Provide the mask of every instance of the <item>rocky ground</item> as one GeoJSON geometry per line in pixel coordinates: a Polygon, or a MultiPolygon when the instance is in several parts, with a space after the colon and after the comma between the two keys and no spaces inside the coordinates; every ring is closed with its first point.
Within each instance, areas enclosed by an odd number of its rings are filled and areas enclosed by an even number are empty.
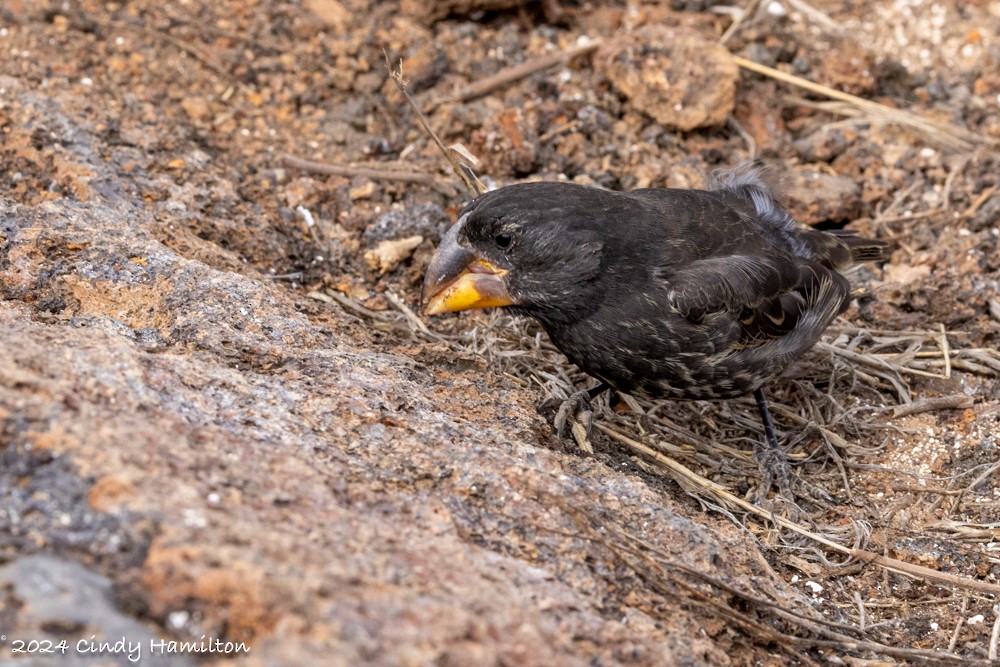
{"type": "MultiPolygon", "coordinates": [[[[648,665],[923,664],[930,650],[956,665],[996,658],[1000,445],[1000,281],[1000,2],[877,0],[849,3],[665,1],[628,3],[501,0],[254,0],[182,3],[0,0],[0,656],[38,665],[134,664],[125,650],[91,648],[91,638],[139,642],[143,664],[648,665]],[[425,323],[414,319],[423,271],[440,236],[468,198],[388,76],[385,61],[401,64],[408,88],[446,144],[459,143],[480,161],[476,173],[498,186],[527,178],[564,179],[612,188],[703,186],[712,171],[755,154],[785,170],[790,208],[809,225],[855,228],[895,244],[890,262],[858,271],[859,299],[822,346],[777,392],[779,424],[800,478],[828,494],[789,518],[831,542],[825,545],[724,500],[596,428],[592,454],[556,437],[536,406],[578,380],[527,326],[474,312],[425,323]],[[874,103],[866,106],[748,69],[732,55],[874,103]],[[906,575],[837,550],[850,548],[932,569],[937,575],[906,575]],[[157,641],[222,641],[222,650],[155,650],[157,641]],[[522,78],[493,78],[548,56],[555,64],[522,78]]],[[[658,448],[739,497],[753,497],[757,482],[750,452],[759,431],[750,404],[662,404],[653,422],[605,405],[597,423],[658,448]]]]}

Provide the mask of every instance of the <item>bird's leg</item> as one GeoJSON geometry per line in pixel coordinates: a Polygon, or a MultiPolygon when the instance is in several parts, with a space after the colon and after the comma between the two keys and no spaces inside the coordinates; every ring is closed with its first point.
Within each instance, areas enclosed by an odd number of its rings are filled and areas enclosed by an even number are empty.
{"type": "Polygon", "coordinates": [[[763,500],[774,481],[778,482],[779,492],[785,499],[794,504],[794,495],[792,494],[790,481],[791,475],[787,458],[779,446],[775,432],[774,425],[762,388],[756,388],[754,394],[763,424],[765,432],[766,446],[755,448],[755,456],[762,474],[762,479],[758,499],[758,503],[763,500]]]}
{"type": "Polygon", "coordinates": [[[583,413],[587,435],[592,430],[593,418],[590,402],[603,392],[611,388],[609,384],[602,382],[591,389],[577,391],[561,404],[555,417],[553,424],[559,437],[565,437],[567,423],[571,416],[575,418],[578,413],[583,413]]]}
{"type": "Polygon", "coordinates": [[[775,432],[773,422],[766,400],[763,389],[759,387],[754,392],[754,396],[761,416],[765,431],[765,435],[768,447],[772,449],[780,449],[775,432]]]}

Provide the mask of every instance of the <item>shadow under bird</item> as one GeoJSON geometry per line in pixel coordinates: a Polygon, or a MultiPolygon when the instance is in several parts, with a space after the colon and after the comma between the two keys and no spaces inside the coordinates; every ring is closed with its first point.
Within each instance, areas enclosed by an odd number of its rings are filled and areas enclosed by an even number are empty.
{"type": "Polygon", "coordinates": [[[825,232],[801,226],[776,200],[762,170],[754,162],[717,175],[708,190],[652,189],[618,192],[565,183],[544,182],[512,185],[482,195],[466,206],[444,237],[426,272],[422,298],[427,315],[468,309],[498,307],[537,319],[561,353],[600,384],[571,396],[555,418],[561,435],[568,415],[608,388],[642,397],[678,399],[729,399],[754,393],[764,426],[768,448],[757,452],[768,490],[774,463],[783,463],[762,387],[812,346],[835,317],[850,306],[850,284],[840,272],[858,262],[883,259],[886,244],[845,231],[825,232]]]}

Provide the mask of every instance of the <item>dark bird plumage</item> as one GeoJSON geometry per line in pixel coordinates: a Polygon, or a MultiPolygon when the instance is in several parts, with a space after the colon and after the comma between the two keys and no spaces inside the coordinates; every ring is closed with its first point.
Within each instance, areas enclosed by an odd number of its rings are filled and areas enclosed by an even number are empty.
{"type": "Polygon", "coordinates": [[[498,305],[538,319],[556,346],[582,370],[623,393],[679,399],[725,399],[753,393],[811,347],[831,322],[850,305],[850,286],[840,271],[856,263],[881,258],[885,244],[841,232],[824,232],[800,226],[776,200],[759,169],[749,163],[719,176],[708,190],[645,189],[622,193],[563,183],[518,184],[487,193],[470,203],[444,238],[429,268],[423,289],[427,313],[498,305]]]}

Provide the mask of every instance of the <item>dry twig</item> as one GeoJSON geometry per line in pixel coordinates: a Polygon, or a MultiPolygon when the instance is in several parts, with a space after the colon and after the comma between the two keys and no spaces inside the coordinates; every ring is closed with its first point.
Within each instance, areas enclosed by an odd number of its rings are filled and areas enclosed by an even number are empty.
{"type": "Polygon", "coordinates": [[[776,515],[732,494],[722,486],[695,473],[685,466],[641,443],[603,424],[594,424],[600,430],[634,451],[654,460],[670,472],[673,478],[687,488],[693,487],[708,492],[724,504],[737,507],[806,537],[836,551],[900,574],[906,574],[944,585],[954,586],[989,594],[1000,595],[1000,585],[942,572],[918,565],[879,555],[862,549],[848,548],[813,532],[794,522],[776,515]]]}
{"type": "Polygon", "coordinates": [[[536,526],[540,529],[572,538],[582,538],[603,546],[621,563],[638,574],[648,588],[669,599],[675,600],[680,589],[690,602],[711,610],[713,617],[721,616],[760,642],[779,645],[797,659],[802,657],[801,648],[833,648],[842,652],[868,652],[934,664],[957,665],[990,665],[987,661],[934,651],[893,646],[858,637],[865,629],[827,620],[810,609],[800,611],[788,608],[787,603],[769,599],[755,592],[745,591],[713,577],[700,570],[663,555],[658,547],[614,523],[587,514],[561,497],[546,494],[545,502],[559,506],[577,525],[581,533],[577,534],[546,526],[536,526]],[[740,600],[738,608],[730,599],[740,600]]]}
{"type": "Polygon", "coordinates": [[[966,408],[974,406],[974,397],[964,394],[956,394],[956,395],[928,398],[893,407],[891,411],[893,419],[925,412],[966,408]]]}
{"type": "Polygon", "coordinates": [[[382,181],[391,181],[420,184],[435,188],[445,196],[452,197],[457,193],[449,183],[443,181],[431,174],[414,171],[393,169],[387,169],[379,167],[346,165],[318,162],[291,155],[286,154],[281,156],[281,163],[287,167],[320,174],[347,177],[359,177],[382,181]]]}
{"type": "Polygon", "coordinates": [[[834,104],[822,104],[822,108],[828,111],[845,115],[856,115],[860,110],[868,113],[874,120],[896,123],[913,129],[942,147],[956,151],[968,151],[987,143],[996,146],[1000,144],[997,140],[979,135],[963,128],[926,119],[914,114],[864,99],[752,61],[734,54],[733,58],[737,65],[747,70],[788,84],[841,103],[839,106],[834,104]]]}
{"type": "Polygon", "coordinates": [[[534,74],[568,62],[574,58],[591,53],[599,48],[604,42],[600,39],[594,39],[570,48],[530,59],[518,65],[507,68],[491,76],[478,80],[462,89],[455,94],[455,100],[464,103],[485,95],[528,77],[534,74]]]}
{"type": "Polygon", "coordinates": [[[456,159],[453,154],[443,143],[437,134],[430,126],[429,122],[408,91],[402,71],[401,64],[399,69],[393,69],[386,54],[386,66],[389,71],[391,80],[416,115],[422,127],[438,148],[451,167],[453,171],[466,186],[469,192],[474,196],[482,194],[486,191],[486,187],[468,167],[464,167],[456,159]]]}

